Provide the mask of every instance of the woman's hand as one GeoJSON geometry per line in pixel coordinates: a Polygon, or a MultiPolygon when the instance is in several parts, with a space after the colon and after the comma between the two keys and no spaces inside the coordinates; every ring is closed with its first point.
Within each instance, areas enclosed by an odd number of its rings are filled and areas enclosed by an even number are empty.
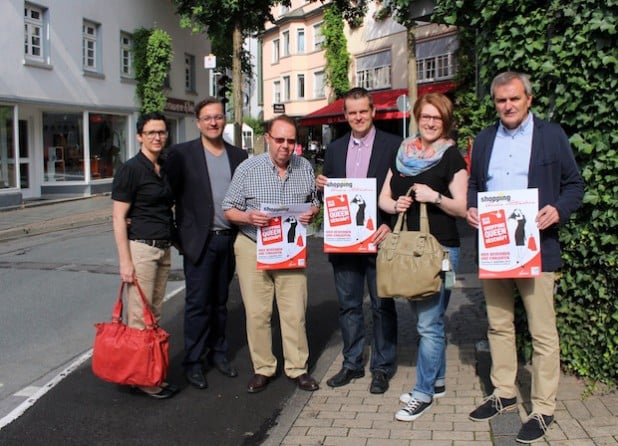
{"type": "Polygon", "coordinates": [[[434,190],[430,187],[424,184],[418,183],[413,184],[413,192],[415,200],[418,202],[434,203],[437,199],[439,194],[434,190]]]}
{"type": "Polygon", "coordinates": [[[406,212],[414,201],[411,197],[403,195],[402,195],[395,200],[395,209],[396,213],[406,212]]]}

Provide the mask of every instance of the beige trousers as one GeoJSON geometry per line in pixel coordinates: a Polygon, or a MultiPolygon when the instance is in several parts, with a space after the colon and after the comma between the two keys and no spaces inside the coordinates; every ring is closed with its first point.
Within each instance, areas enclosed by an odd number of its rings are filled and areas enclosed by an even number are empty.
{"type": "Polygon", "coordinates": [[[526,313],[533,346],[531,391],[532,413],[547,415],[553,415],[560,374],[559,340],[554,307],[554,295],[555,273],[542,273],[540,277],[524,279],[492,279],[482,280],[486,303],[489,326],[488,336],[492,361],[491,380],[495,388],[494,395],[505,398],[510,398],[516,395],[516,379],[518,366],[516,348],[516,341],[514,321],[514,290],[516,286],[522,298],[526,313]]]}
{"type": "Polygon", "coordinates": [[[281,329],[285,374],[291,378],[295,378],[307,372],[308,358],[309,354],[305,322],[305,315],[307,303],[307,284],[305,269],[257,271],[256,243],[240,233],[235,242],[236,269],[238,274],[242,298],[246,314],[246,329],[249,349],[255,373],[271,377],[276,373],[277,360],[272,351],[272,338],[271,321],[273,310],[273,303],[276,299],[281,329]]]}
{"type": "MultiPolygon", "coordinates": [[[[139,284],[145,295],[147,302],[157,321],[160,319],[163,302],[169,273],[171,266],[171,248],[161,249],[149,246],[145,244],[133,241],[130,241],[130,250],[136,276],[139,284]]],[[[129,285],[127,297],[127,326],[144,329],[143,308],[142,301],[135,286],[129,285]]]]}

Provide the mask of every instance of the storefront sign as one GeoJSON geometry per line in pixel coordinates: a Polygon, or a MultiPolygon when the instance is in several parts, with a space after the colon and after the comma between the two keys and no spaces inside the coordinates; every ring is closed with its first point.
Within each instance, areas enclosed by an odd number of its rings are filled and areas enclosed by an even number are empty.
{"type": "Polygon", "coordinates": [[[169,112],[187,114],[193,115],[194,111],[195,105],[193,101],[171,98],[167,98],[164,108],[164,111],[169,112]]]}

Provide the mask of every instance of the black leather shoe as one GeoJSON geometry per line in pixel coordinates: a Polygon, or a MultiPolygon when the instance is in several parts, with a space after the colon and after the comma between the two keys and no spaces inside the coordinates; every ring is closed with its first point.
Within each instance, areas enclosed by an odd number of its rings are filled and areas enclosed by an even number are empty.
{"type": "Polygon", "coordinates": [[[257,393],[262,391],[266,388],[269,383],[271,378],[267,376],[259,374],[254,374],[250,380],[247,387],[247,391],[250,393],[257,393]]]}
{"type": "Polygon", "coordinates": [[[206,378],[204,375],[200,365],[197,365],[192,367],[185,372],[185,376],[188,382],[195,387],[199,389],[207,389],[208,385],[206,378]]]}
{"type": "Polygon", "coordinates": [[[382,371],[378,370],[373,373],[371,382],[370,387],[370,393],[375,394],[383,394],[388,390],[389,386],[389,380],[387,374],[382,371]]]}
{"type": "Polygon", "coordinates": [[[218,360],[210,362],[218,371],[224,375],[230,377],[237,377],[238,373],[236,369],[231,365],[227,358],[223,358],[218,360]]]}
{"type": "Polygon", "coordinates": [[[314,391],[319,389],[319,386],[316,380],[308,374],[306,373],[292,379],[296,382],[299,389],[307,391],[314,391]]]}
{"type": "Polygon", "coordinates": [[[328,380],[327,381],[327,385],[331,387],[338,387],[346,385],[353,379],[362,378],[365,374],[364,370],[353,370],[343,367],[339,372],[328,380]]]}
{"type": "Polygon", "coordinates": [[[172,383],[166,382],[162,384],[161,387],[175,394],[176,392],[177,394],[180,390],[180,388],[176,385],[172,383]]]}

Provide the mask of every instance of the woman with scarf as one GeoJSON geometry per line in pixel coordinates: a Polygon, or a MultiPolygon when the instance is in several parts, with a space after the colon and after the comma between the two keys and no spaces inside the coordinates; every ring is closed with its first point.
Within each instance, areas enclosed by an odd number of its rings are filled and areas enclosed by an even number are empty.
{"type": "MultiPolygon", "coordinates": [[[[427,203],[427,210],[431,232],[450,253],[450,270],[455,271],[458,263],[460,240],[456,225],[456,217],[465,218],[468,174],[465,161],[459,152],[454,141],[448,138],[453,124],[452,103],[446,96],[438,93],[430,93],[419,98],[414,105],[413,112],[420,133],[403,141],[392,163],[379,197],[379,206],[384,211],[393,214],[392,224],[396,222],[396,215],[401,212],[407,212],[407,225],[409,230],[419,230],[420,202],[427,203]],[[413,191],[410,197],[404,196],[411,186],[413,191]]],[[[431,407],[434,398],[445,396],[445,374],[446,370],[444,316],[451,292],[443,284],[440,292],[428,299],[410,302],[411,309],[417,313],[417,330],[420,336],[417,358],[417,381],[411,392],[401,395],[402,408],[394,416],[401,421],[413,421],[431,407]]]]}

